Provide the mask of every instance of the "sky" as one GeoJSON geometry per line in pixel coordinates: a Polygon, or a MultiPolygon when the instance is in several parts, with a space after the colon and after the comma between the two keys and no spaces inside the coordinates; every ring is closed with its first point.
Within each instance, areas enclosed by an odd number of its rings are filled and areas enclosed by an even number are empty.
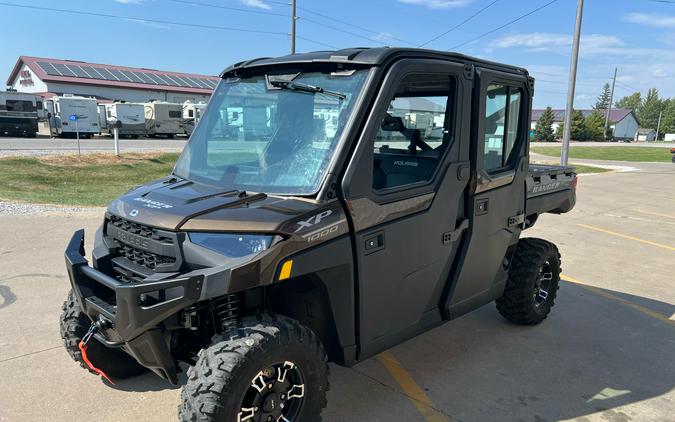
{"type": "MultiPolygon", "coordinates": [[[[34,0],[0,0],[0,40],[0,67],[6,80],[19,55],[27,55],[215,75],[232,63],[256,57],[286,55],[290,50],[290,8],[286,0],[34,0]]],[[[577,0],[297,0],[297,51],[301,52],[349,47],[414,46],[459,52],[527,68],[536,79],[534,107],[564,108],[565,104],[577,0]]],[[[585,0],[575,106],[588,109],[594,102],[605,82],[609,82],[616,66],[618,70],[615,98],[656,87],[664,97],[675,97],[675,7],[675,0],[585,0]]]]}

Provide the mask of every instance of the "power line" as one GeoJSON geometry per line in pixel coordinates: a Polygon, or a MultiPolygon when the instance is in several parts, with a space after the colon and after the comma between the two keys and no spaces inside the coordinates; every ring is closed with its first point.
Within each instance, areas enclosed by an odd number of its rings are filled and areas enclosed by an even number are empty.
{"type": "Polygon", "coordinates": [[[333,45],[321,42],[311,39],[303,37],[298,35],[297,38],[302,40],[326,47],[336,50],[339,49],[339,48],[333,45]]]}
{"type": "Polygon", "coordinates": [[[170,25],[208,29],[253,33],[276,35],[281,35],[286,36],[287,34],[283,32],[250,29],[210,25],[181,22],[144,18],[125,16],[94,12],[89,12],[55,8],[0,2],[0,6],[12,7],[36,10],[55,12],[70,14],[80,15],[101,17],[146,23],[156,23],[170,25]]]}
{"type": "Polygon", "coordinates": [[[383,43],[366,36],[361,35],[353,32],[344,30],[340,28],[335,27],[306,17],[300,16],[299,19],[305,21],[312,23],[319,26],[333,30],[339,32],[355,37],[367,40],[370,42],[374,42],[383,45],[383,43]]]}
{"type": "MultiPolygon", "coordinates": [[[[350,23],[346,21],[335,18],[312,10],[302,7],[297,8],[303,12],[318,16],[328,20],[332,21],[358,29],[362,31],[376,35],[382,34],[382,32],[375,31],[361,26],[350,23]]],[[[385,37],[392,40],[399,41],[411,45],[415,45],[415,43],[389,35],[385,37]]],[[[307,20],[306,16],[304,19],[307,20]]]]}
{"type": "Polygon", "coordinates": [[[626,84],[626,83],[619,81],[617,81],[617,84],[623,85],[625,88],[632,89],[639,92],[641,90],[636,88],[626,84]]]}
{"type": "Polygon", "coordinates": [[[552,91],[543,90],[535,89],[535,96],[537,92],[538,93],[542,93],[560,95],[566,95],[566,92],[562,92],[552,91]]]}
{"type": "Polygon", "coordinates": [[[461,22],[452,27],[446,31],[431,39],[417,46],[419,47],[423,47],[434,41],[435,41],[444,36],[464,25],[499,1],[500,0],[493,0],[493,1],[476,12],[461,22]]]}
{"type": "Polygon", "coordinates": [[[631,87],[622,83],[618,81],[617,80],[616,85],[624,89],[625,90],[633,92],[640,92],[640,90],[633,87],[631,87]]]}
{"type": "MultiPolygon", "coordinates": [[[[567,82],[550,80],[538,78],[535,77],[536,82],[541,82],[555,84],[562,85],[566,85],[569,83],[567,82]]],[[[577,85],[583,85],[596,87],[600,86],[599,83],[591,82],[577,82],[577,85]]]]}
{"type": "Polygon", "coordinates": [[[462,43],[455,45],[449,49],[454,50],[458,48],[473,42],[486,36],[498,31],[519,21],[545,8],[558,1],[559,0],[552,0],[547,3],[532,10],[504,24],[500,26],[462,43]]]}
{"type": "MultiPolygon", "coordinates": [[[[234,7],[217,5],[198,1],[186,0],[168,0],[177,3],[214,8],[219,9],[260,14],[287,18],[288,16],[285,14],[273,12],[238,8],[234,7]]],[[[298,18],[324,27],[372,42],[378,42],[378,40],[368,37],[314,20],[305,16],[299,16],[298,18]]],[[[306,8],[298,7],[298,10],[346,25],[350,26],[369,33],[376,34],[381,33],[356,25],[352,24],[306,8]]],[[[403,42],[407,44],[413,45],[414,43],[391,36],[387,36],[386,38],[403,42]]],[[[267,3],[283,5],[288,5],[289,3],[278,1],[269,1],[267,3]]],[[[321,45],[328,46],[328,44],[305,38],[305,40],[321,45]]]]}
{"type": "Polygon", "coordinates": [[[172,2],[183,4],[196,6],[213,8],[247,13],[267,15],[271,16],[275,16],[287,18],[288,15],[280,13],[273,12],[261,10],[238,8],[236,7],[224,6],[201,2],[197,1],[183,0],[168,0],[172,2]]]}

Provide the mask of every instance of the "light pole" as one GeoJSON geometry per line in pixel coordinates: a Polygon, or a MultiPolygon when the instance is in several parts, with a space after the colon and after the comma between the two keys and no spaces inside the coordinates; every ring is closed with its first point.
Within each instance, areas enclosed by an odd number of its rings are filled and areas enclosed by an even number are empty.
{"type": "Polygon", "coordinates": [[[578,0],[576,16],[575,30],[572,49],[572,53],[569,77],[566,110],[564,122],[563,142],[561,154],[561,165],[566,166],[568,162],[570,136],[571,134],[571,122],[574,99],[575,87],[579,48],[583,8],[583,0],[578,0]]]}
{"type": "Polygon", "coordinates": [[[296,52],[296,23],[297,19],[296,12],[296,0],[292,0],[291,6],[292,8],[292,17],[291,38],[291,54],[295,54],[296,52]]]}

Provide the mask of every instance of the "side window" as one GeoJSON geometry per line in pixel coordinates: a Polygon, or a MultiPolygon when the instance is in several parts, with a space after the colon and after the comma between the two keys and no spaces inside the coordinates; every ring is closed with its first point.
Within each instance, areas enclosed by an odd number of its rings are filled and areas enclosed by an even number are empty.
{"type": "Polygon", "coordinates": [[[373,190],[379,190],[410,185],[430,180],[451,140],[448,107],[454,103],[454,78],[448,75],[436,74],[413,74],[404,78],[390,103],[386,114],[380,123],[380,128],[374,140],[373,190]]]}
{"type": "Polygon", "coordinates": [[[484,168],[489,171],[505,167],[509,161],[518,136],[522,95],[521,89],[502,85],[494,84],[488,86],[486,102],[484,148],[484,168]]]}

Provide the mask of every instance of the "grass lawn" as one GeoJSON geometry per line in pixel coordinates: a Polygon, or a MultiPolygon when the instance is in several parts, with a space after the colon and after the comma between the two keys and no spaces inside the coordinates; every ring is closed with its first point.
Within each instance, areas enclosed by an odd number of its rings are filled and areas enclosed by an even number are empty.
{"type": "Polygon", "coordinates": [[[572,164],[571,166],[575,167],[577,174],[598,173],[602,173],[606,172],[611,171],[610,169],[591,166],[585,165],[580,165],[572,164]]]}
{"type": "MultiPolygon", "coordinates": [[[[2,175],[0,186],[0,199],[23,201],[21,202],[90,206],[103,206],[132,187],[168,175],[171,171],[178,156],[178,153],[130,153],[118,158],[111,154],[86,154],[79,158],[75,155],[67,155],[36,157],[13,157],[0,159],[0,171],[2,175]]],[[[578,173],[601,173],[609,170],[591,166],[576,166],[578,173]]],[[[244,161],[245,153],[230,154],[228,159],[222,161],[244,161]]],[[[249,153],[251,160],[256,157],[249,153]]]]}
{"type": "MultiPolygon", "coordinates": [[[[594,147],[577,147],[571,146],[569,152],[569,157],[573,159],[607,160],[637,162],[671,162],[670,148],[664,147],[634,147],[618,146],[606,147],[602,146],[594,147]]],[[[549,156],[559,157],[561,152],[561,146],[540,146],[532,144],[530,148],[531,152],[549,156]]]]}
{"type": "Polygon", "coordinates": [[[75,155],[40,157],[16,157],[0,159],[0,172],[2,179],[0,186],[0,198],[35,203],[45,203],[71,205],[102,206],[134,186],[168,175],[171,171],[178,156],[178,153],[130,154],[118,158],[111,154],[86,154],[79,158],[75,155]]]}

